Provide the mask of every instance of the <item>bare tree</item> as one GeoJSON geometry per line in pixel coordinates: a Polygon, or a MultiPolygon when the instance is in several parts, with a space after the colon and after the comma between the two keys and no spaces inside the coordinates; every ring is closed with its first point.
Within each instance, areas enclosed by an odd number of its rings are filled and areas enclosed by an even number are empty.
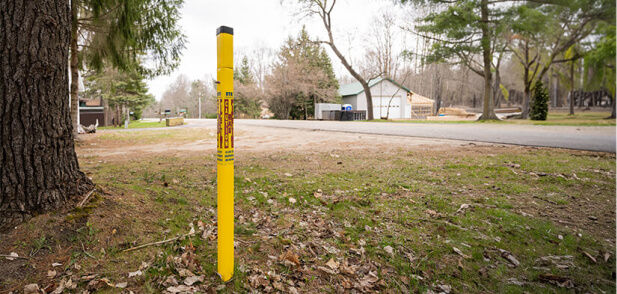
{"type": "Polygon", "coordinates": [[[375,23],[369,35],[369,39],[366,43],[373,43],[371,48],[366,53],[362,69],[364,77],[371,77],[377,75],[382,75],[396,80],[399,78],[400,54],[394,53],[394,44],[396,40],[395,26],[396,22],[395,18],[390,12],[384,12],[375,19],[375,23]]]}
{"type": "Polygon", "coordinates": [[[189,79],[186,75],[180,74],[176,79],[168,88],[163,94],[160,104],[163,109],[169,109],[173,113],[182,109],[187,109],[188,112],[192,106],[196,107],[193,109],[196,110],[197,101],[192,101],[190,94],[191,87],[191,83],[189,79]]]}
{"type": "Polygon", "coordinates": [[[367,120],[373,120],[373,103],[370,88],[368,83],[369,81],[359,74],[351,65],[335,44],[334,37],[332,31],[332,25],[331,14],[337,0],[327,1],[329,0],[300,0],[300,3],[304,4],[303,11],[310,16],[316,15],[321,19],[328,36],[328,40],[317,41],[328,45],[339,59],[348,72],[361,84],[365,93],[367,108],[367,120]]]}

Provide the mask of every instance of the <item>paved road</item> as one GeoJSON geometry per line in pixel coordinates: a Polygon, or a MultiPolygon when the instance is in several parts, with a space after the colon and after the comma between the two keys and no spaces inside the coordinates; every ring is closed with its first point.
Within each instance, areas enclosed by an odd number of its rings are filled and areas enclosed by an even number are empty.
{"type": "MultiPolygon", "coordinates": [[[[472,124],[406,123],[362,122],[315,121],[251,120],[235,120],[237,129],[246,126],[253,126],[296,129],[341,132],[382,135],[447,139],[532,146],[551,147],[616,153],[616,128],[608,126],[596,127],[519,125],[509,124],[472,124]]],[[[213,119],[188,119],[186,127],[215,127],[217,121],[213,119]]]]}
{"type": "Polygon", "coordinates": [[[496,124],[456,124],[416,123],[348,122],[324,121],[290,121],[268,120],[235,120],[239,129],[244,125],[285,128],[357,133],[400,136],[450,139],[532,146],[552,147],[609,152],[616,152],[616,128],[606,126],[598,127],[550,126],[496,124]]]}

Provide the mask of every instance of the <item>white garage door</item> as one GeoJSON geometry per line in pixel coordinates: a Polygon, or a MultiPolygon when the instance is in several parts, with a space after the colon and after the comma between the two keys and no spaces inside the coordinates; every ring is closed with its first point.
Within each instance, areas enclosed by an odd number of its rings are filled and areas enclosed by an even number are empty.
{"type": "Polygon", "coordinates": [[[388,116],[389,119],[396,119],[401,118],[401,108],[400,97],[382,96],[373,97],[373,115],[375,119],[384,118],[388,116]]]}

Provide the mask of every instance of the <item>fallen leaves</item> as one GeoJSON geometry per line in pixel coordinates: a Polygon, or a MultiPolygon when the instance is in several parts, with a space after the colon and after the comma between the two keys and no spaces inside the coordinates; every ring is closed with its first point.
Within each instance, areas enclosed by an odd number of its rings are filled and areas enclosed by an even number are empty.
{"type": "Polygon", "coordinates": [[[383,248],[385,252],[392,256],[394,255],[393,249],[392,247],[388,245],[389,246],[386,246],[383,248]]]}
{"type": "Polygon", "coordinates": [[[339,266],[339,264],[340,263],[336,262],[332,257],[326,264],[329,268],[333,270],[337,270],[339,266]]]}
{"type": "Polygon", "coordinates": [[[597,261],[595,257],[594,257],[590,254],[585,251],[582,251],[583,255],[584,255],[588,258],[594,263],[597,263],[597,261]]]}
{"type": "Polygon", "coordinates": [[[38,285],[39,284],[34,283],[33,284],[29,284],[24,287],[24,294],[36,294],[40,293],[40,289],[38,285]]]}
{"type": "Polygon", "coordinates": [[[441,292],[446,293],[446,294],[451,292],[452,291],[452,287],[449,285],[445,284],[441,284],[436,287],[441,291],[441,292]]]}
{"type": "Polygon", "coordinates": [[[6,255],[1,255],[5,257],[5,259],[12,261],[21,257],[15,252],[11,252],[10,254],[6,255]]]}
{"type": "Polygon", "coordinates": [[[517,267],[521,264],[520,263],[514,255],[508,251],[501,249],[499,249],[502,258],[506,259],[513,267],[517,267]]]}
{"type": "Polygon", "coordinates": [[[464,203],[462,204],[461,204],[459,208],[456,212],[456,213],[460,213],[465,211],[467,209],[471,207],[471,205],[469,204],[464,203]]]}
{"type": "Polygon", "coordinates": [[[194,293],[200,290],[199,289],[199,288],[192,286],[183,285],[180,285],[176,286],[171,286],[167,288],[166,289],[167,292],[172,293],[194,293]]]}
{"type": "Polygon", "coordinates": [[[465,254],[459,249],[456,247],[452,247],[453,251],[462,257],[466,259],[470,258],[471,257],[465,254]]]}
{"type": "Polygon", "coordinates": [[[316,198],[320,199],[323,195],[323,191],[320,189],[319,189],[313,193],[313,196],[316,198]]]}
{"type": "Polygon", "coordinates": [[[200,283],[204,281],[205,276],[204,275],[200,275],[198,276],[190,276],[186,278],[185,279],[183,283],[188,286],[190,286],[194,284],[199,282],[200,283]]]}
{"type": "Polygon", "coordinates": [[[544,256],[539,258],[535,260],[536,265],[541,266],[553,266],[559,269],[565,270],[566,269],[574,268],[576,266],[575,265],[573,261],[574,257],[571,255],[556,256],[554,255],[547,255],[549,256],[544,256]]]}
{"type": "Polygon", "coordinates": [[[543,273],[538,276],[538,279],[542,282],[550,283],[559,287],[566,288],[574,288],[574,284],[572,280],[568,277],[556,275],[548,273],[543,273]]]}

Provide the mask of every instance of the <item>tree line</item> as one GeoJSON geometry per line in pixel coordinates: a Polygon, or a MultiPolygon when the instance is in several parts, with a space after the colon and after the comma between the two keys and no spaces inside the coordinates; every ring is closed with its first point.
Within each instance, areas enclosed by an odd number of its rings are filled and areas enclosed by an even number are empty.
{"type": "MultiPolygon", "coordinates": [[[[401,0],[412,5],[430,7],[427,15],[419,18],[416,26],[409,31],[428,40],[431,46],[424,56],[426,62],[462,66],[484,79],[483,108],[483,119],[494,119],[495,99],[505,95],[499,95],[504,86],[504,76],[514,80],[518,74],[519,81],[514,82],[523,87],[522,112],[523,119],[529,116],[531,95],[535,86],[544,80],[551,84],[556,80],[568,85],[570,94],[577,86],[589,90],[608,89],[613,107],[612,117],[615,117],[614,87],[615,65],[614,55],[608,55],[615,50],[615,43],[606,46],[608,40],[614,40],[615,28],[615,2],[608,0],[582,0],[562,1],[554,0],[520,1],[500,0],[496,1],[480,0],[450,1],[438,0],[401,0]],[[579,68],[581,80],[576,80],[575,67],[579,68]],[[508,67],[516,69],[504,75],[504,69],[508,67]]],[[[574,99],[569,99],[572,113],[574,99]]]]}
{"type": "MultiPolygon", "coordinates": [[[[242,53],[237,54],[234,69],[234,115],[238,118],[255,118],[271,116],[280,119],[307,119],[313,116],[315,103],[334,102],[340,102],[338,91],[339,84],[333,69],[332,63],[326,51],[320,44],[313,42],[304,27],[295,37],[290,36],[279,49],[270,60],[262,55],[268,54],[266,50],[254,50],[252,54],[242,53]]],[[[198,117],[199,111],[198,99],[203,99],[201,110],[205,117],[216,117],[215,91],[216,87],[213,78],[207,78],[190,81],[186,76],[181,74],[176,79],[163,94],[161,101],[147,108],[146,115],[155,116],[162,110],[168,109],[174,112],[179,109],[186,109],[186,116],[192,118],[198,117]]]]}

